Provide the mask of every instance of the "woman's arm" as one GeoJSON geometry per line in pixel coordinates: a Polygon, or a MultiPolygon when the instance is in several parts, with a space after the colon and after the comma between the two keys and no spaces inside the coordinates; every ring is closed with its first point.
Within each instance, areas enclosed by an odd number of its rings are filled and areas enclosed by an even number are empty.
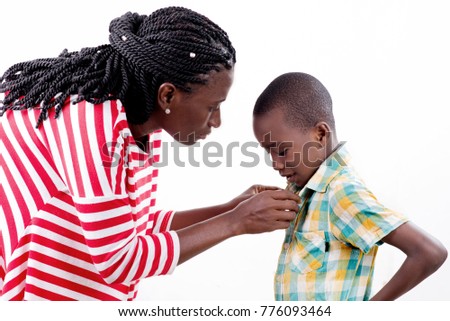
{"type": "Polygon", "coordinates": [[[386,285],[375,295],[370,299],[381,301],[395,300],[416,286],[433,273],[443,264],[447,257],[447,250],[438,240],[421,229],[412,223],[409,222],[402,225],[382,239],[386,243],[396,247],[405,253],[407,257],[399,269],[386,285]]]}
{"type": "Polygon", "coordinates": [[[286,229],[294,218],[298,209],[299,197],[291,192],[280,190],[267,190],[254,195],[239,204],[231,210],[208,219],[181,229],[177,231],[180,243],[180,256],[178,264],[182,263],[198,254],[231,237],[243,234],[250,234],[268,232],[278,229],[286,229]]]}
{"type": "Polygon", "coordinates": [[[257,185],[253,185],[241,194],[232,200],[226,203],[218,205],[207,207],[201,208],[182,211],[177,211],[174,216],[170,228],[172,230],[179,230],[197,223],[207,220],[220,214],[222,214],[235,208],[238,204],[254,195],[266,190],[280,190],[280,188],[272,186],[257,185]]]}
{"type": "Polygon", "coordinates": [[[206,220],[226,212],[233,208],[227,204],[229,203],[222,204],[208,207],[201,208],[182,211],[177,211],[174,215],[170,228],[170,230],[179,230],[192,225],[206,220]]]}

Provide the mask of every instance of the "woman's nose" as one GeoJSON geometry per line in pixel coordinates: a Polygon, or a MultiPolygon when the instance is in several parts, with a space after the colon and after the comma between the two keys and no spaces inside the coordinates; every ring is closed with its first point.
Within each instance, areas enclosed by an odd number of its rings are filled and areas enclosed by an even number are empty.
{"type": "Polygon", "coordinates": [[[218,110],[214,110],[211,115],[208,124],[209,122],[209,126],[212,127],[216,128],[220,127],[221,123],[220,109],[216,109],[218,110]]]}

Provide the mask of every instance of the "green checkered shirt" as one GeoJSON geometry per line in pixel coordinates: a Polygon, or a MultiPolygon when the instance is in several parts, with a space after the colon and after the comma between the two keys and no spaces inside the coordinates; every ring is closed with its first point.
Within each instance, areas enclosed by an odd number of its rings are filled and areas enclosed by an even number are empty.
{"type": "MultiPolygon", "coordinates": [[[[350,155],[342,143],[337,149],[318,169],[299,194],[302,200],[297,217],[287,230],[278,263],[274,284],[276,300],[368,300],[370,296],[376,254],[382,238],[407,221],[406,217],[384,207],[367,188],[350,164],[350,155]]],[[[295,191],[295,184],[287,187],[295,191]]]]}

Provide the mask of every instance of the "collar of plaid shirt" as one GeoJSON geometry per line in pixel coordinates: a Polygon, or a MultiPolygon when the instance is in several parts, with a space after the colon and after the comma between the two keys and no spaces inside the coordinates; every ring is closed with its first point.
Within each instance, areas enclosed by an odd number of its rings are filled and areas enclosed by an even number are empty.
{"type": "Polygon", "coordinates": [[[322,193],[326,192],[328,185],[339,172],[341,167],[349,166],[348,165],[350,162],[350,155],[345,145],[345,142],[340,142],[331,155],[321,164],[317,170],[304,187],[303,189],[298,186],[294,183],[289,183],[286,189],[293,192],[298,194],[303,199],[306,195],[308,189],[317,192],[322,193]]]}

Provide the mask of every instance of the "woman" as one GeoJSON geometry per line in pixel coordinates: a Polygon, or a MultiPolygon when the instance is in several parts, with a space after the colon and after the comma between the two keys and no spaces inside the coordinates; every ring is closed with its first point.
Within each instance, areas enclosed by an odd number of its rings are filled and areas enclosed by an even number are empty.
{"type": "Polygon", "coordinates": [[[110,23],[110,44],[73,52],[64,51],[59,57],[19,63],[9,68],[1,78],[0,91],[5,94],[1,103],[0,144],[1,183],[0,192],[2,207],[0,218],[0,288],[3,300],[131,300],[136,297],[139,280],[151,276],[171,273],[177,265],[231,237],[247,233],[259,233],[286,228],[295,215],[298,199],[294,194],[272,187],[254,186],[226,204],[182,212],[156,210],[154,197],[158,173],[152,164],[159,161],[160,135],[163,129],[180,142],[189,145],[207,136],[213,128],[220,126],[220,105],[226,98],[233,81],[235,51],[225,31],[204,16],[182,7],[169,7],[158,10],[147,16],[129,12],[110,23]]]}

